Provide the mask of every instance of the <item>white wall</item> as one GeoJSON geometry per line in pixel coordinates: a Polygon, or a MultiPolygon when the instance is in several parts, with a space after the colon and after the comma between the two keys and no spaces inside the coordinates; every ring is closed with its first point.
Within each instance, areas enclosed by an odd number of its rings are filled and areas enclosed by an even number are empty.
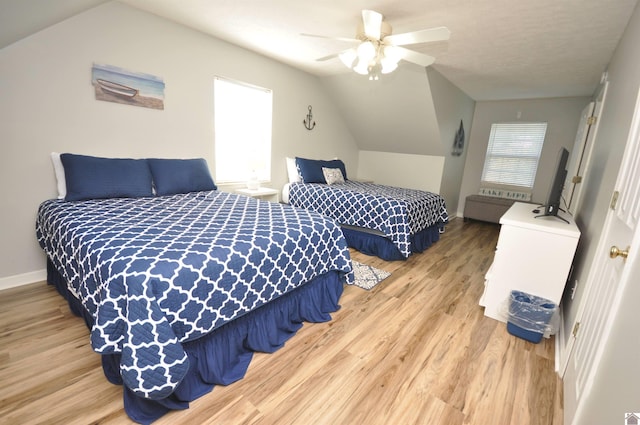
{"type": "MultiPolygon", "coordinates": [[[[586,282],[609,205],[628,135],[640,83],[640,51],[637,47],[640,42],[640,11],[637,7],[607,69],[609,84],[597,136],[594,144],[589,168],[585,171],[580,209],[577,223],[582,232],[580,245],[577,252],[572,282],[586,282]]],[[[585,290],[579,283],[573,301],[569,296],[565,296],[564,303],[565,322],[567,327],[571,326],[575,318],[577,307],[585,290]]]]}
{"type": "MultiPolygon", "coordinates": [[[[425,68],[404,62],[394,73],[381,76],[380,81],[372,82],[354,72],[321,78],[345,118],[361,152],[378,152],[383,164],[386,153],[405,155],[409,162],[421,162],[427,157],[441,157],[444,161],[441,175],[437,177],[442,185],[430,191],[440,194],[445,200],[450,216],[455,216],[464,167],[466,152],[461,156],[451,156],[451,150],[454,136],[462,119],[468,135],[471,124],[475,102],[468,96],[431,67],[425,68]]],[[[425,169],[421,174],[405,165],[393,163],[402,156],[388,155],[388,165],[375,169],[363,165],[374,175],[366,176],[376,181],[393,181],[395,185],[405,187],[426,187],[415,182],[431,179],[434,170],[425,169]],[[388,178],[391,174],[393,169],[393,180],[388,178]],[[375,174],[386,174],[383,178],[375,174]]]]}
{"type": "Polygon", "coordinates": [[[532,201],[542,203],[546,198],[556,163],[558,151],[561,146],[572,150],[581,112],[590,99],[586,97],[538,99],[501,101],[486,101],[476,102],[463,178],[458,206],[458,215],[461,216],[466,196],[478,193],[492,123],[503,122],[547,122],[548,126],[544,144],[532,193],[532,201]]]}
{"type": "MultiPolygon", "coordinates": [[[[570,296],[571,291],[565,291],[564,305],[565,335],[569,335],[580,303],[585,293],[585,284],[590,278],[589,273],[609,206],[627,139],[640,84],[640,10],[637,6],[608,67],[609,89],[592,155],[590,168],[586,170],[578,225],[582,231],[581,240],[576,256],[574,278],[581,282],[576,288],[574,300],[570,296]]],[[[585,408],[574,422],[578,424],[623,423],[624,412],[640,412],[640,371],[638,357],[640,350],[640,340],[637,333],[640,328],[640,318],[637,313],[637,302],[640,296],[639,276],[637,268],[631,272],[631,283],[625,288],[618,313],[614,321],[610,337],[604,349],[603,357],[593,384],[592,392],[585,401],[585,408]]],[[[566,381],[564,386],[574,384],[566,381]]]]}
{"type": "Polygon", "coordinates": [[[324,84],[348,124],[360,150],[438,156],[444,154],[430,87],[425,68],[403,61],[395,72],[381,76],[380,81],[370,81],[366,78],[353,72],[321,78],[324,84]]]}
{"type": "MultiPolygon", "coordinates": [[[[45,265],[45,258],[35,239],[34,223],[39,202],[56,196],[54,175],[49,156],[50,151],[70,152],[113,157],[205,157],[214,172],[213,115],[213,76],[219,75],[274,89],[272,186],[279,188],[286,182],[285,156],[341,157],[349,168],[357,168],[358,151],[350,132],[317,78],[282,64],[117,2],[110,2],[46,29],[0,50],[0,114],[2,218],[0,222],[0,288],[30,281],[41,276],[45,265]],[[166,86],[163,111],[94,100],[90,68],[95,61],[162,77],[166,86]],[[302,124],[311,104],[317,125],[313,131],[306,130],[302,124]]],[[[251,123],[252,116],[247,116],[247,125],[251,123]]]]}
{"type": "Polygon", "coordinates": [[[444,149],[444,156],[445,160],[441,186],[438,193],[445,199],[448,212],[450,217],[455,216],[458,209],[458,204],[468,149],[469,134],[472,127],[475,101],[454,85],[434,69],[429,67],[427,72],[442,144],[444,149]],[[451,155],[455,136],[462,120],[465,136],[464,150],[460,156],[451,155]]]}
{"type": "Polygon", "coordinates": [[[368,151],[360,151],[359,155],[358,178],[372,180],[378,184],[422,190],[439,193],[443,171],[445,158],[441,156],[415,155],[368,151]]]}

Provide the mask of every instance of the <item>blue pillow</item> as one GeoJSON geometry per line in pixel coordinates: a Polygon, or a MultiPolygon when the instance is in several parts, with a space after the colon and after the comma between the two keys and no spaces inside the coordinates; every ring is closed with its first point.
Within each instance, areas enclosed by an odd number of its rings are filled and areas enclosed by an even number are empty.
{"type": "Polygon", "coordinates": [[[195,159],[148,159],[157,195],[161,196],[182,193],[216,190],[217,188],[211,176],[206,160],[202,158],[195,159]]]}
{"type": "Polygon", "coordinates": [[[151,171],[145,159],[104,158],[64,153],[59,156],[64,168],[67,192],[65,197],[65,201],[73,201],[89,199],[135,197],[153,196],[151,171]]]}
{"type": "Polygon", "coordinates": [[[339,168],[341,171],[344,179],[347,180],[346,167],[342,160],[314,160],[296,157],[296,165],[304,183],[327,183],[324,176],[322,168],[339,168]]]}

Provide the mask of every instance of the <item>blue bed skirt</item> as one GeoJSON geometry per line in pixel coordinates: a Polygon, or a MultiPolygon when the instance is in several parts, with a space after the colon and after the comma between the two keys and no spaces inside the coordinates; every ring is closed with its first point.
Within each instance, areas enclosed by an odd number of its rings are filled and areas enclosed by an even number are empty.
{"type": "MultiPolygon", "coordinates": [[[[356,230],[352,228],[342,227],[342,231],[349,246],[365,254],[375,256],[387,261],[406,260],[406,259],[394,243],[389,239],[381,235],[356,230]]],[[[439,240],[441,229],[445,226],[442,224],[436,224],[421,231],[411,236],[411,253],[418,253],[422,252],[439,240]]]]}
{"type": "MultiPolygon", "coordinates": [[[[172,410],[189,408],[189,402],[211,391],[216,384],[227,385],[244,377],[254,352],[274,352],[279,348],[302,327],[302,322],[325,322],[331,320],[330,313],[340,309],[338,302],[343,291],[343,277],[339,272],[333,271],[316,278],[304,285],[219,328],[202,338],[184,343],[183,347],[190,361],[190,369],[186,376],[173,393],[165,399],[155,400],[140,398],[124,386],[124,409],[131,419],[139,423],[148,424],[172,410]]],[[[50,261],[47,261],[47,279],[68,302],[73,313],[83,318],[90,329],[93,321],[78,299],[68,292],[66,283],[50,261]]],[[[119,369],[120,354],[102,355],[102,364],[105,375],[111,383],[122,385],[119,369]]]]}

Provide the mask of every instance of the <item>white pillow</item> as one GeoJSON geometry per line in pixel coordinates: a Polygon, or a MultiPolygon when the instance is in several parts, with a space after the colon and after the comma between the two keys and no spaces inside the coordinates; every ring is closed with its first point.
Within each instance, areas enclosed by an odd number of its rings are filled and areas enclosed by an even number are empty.
{"type": "Polygon", "coordinates": [[[296,164],[295,158],[287,157],[286,158],[286,163],[287,167],[288,177],[290,183],[301,182],[302,180],[299,174],[296,164]]]}
{"type": "Polygon", "coordinates": [[[329,185],[340,183],[345,183],[344,178],[342,172],[339,168],[332,168],[322,167],[323,174],[326,181],[329,185]]]}
{"type": "Polygon", "coordinates": [[[57,182],[58,199],[64,199],[66,196],[66,180],[64,168],[61,162],[60,157],[60,153],[52,152],[51,154],[51,158],[57,182]]]}

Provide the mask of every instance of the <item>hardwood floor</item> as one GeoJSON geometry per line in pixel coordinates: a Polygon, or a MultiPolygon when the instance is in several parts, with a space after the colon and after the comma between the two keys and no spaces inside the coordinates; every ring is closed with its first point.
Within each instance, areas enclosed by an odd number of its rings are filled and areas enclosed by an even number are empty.
{"type": "MultiPolygon", "coordinates": [[[[257,353],[244,379],[226,387],[218,386],[211,393],[191,403],[189,410],[170,413],[159,420],[157,424],[481,424],[562,424],[562,383],[554,372],[554,338],[533,344],[509,335],[504,324],[484,316],[477,302],[483,291],[485,273],[491,263],[499,229],[497,225],[454,219],[438,242],[424,253],[415,255],[405,262],[387,262],[352,251],[353,259],[392,272],[391,276],[369,292],[353,286],[346,287],[341,302],[342,307],[329,323],[307,324],[275,354],[257,353]]],[[[108,383],[102,373],[99,356],[91,350],[84,320],[74,316],[54,289],[41,282],[0,292],[0,424],[45,424],[131,423],[122,407],[122,388],[108,383]]]]}

